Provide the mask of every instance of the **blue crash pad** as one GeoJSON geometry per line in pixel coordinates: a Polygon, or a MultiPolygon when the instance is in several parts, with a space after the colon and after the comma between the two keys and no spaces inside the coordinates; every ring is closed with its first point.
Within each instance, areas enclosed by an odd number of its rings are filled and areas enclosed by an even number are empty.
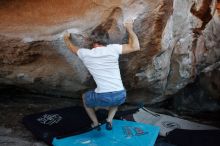
{"type": "Polygon", "coordinates": [[[101,126],[101,131],[96,131],[98,130],[94,129],[88,132],[82,134],[60,139],[54,138],[52,144],[55,146],[107,146],[153,146],[155,142],[159,132],[159,127],[154,126],[135,122],[118,120],[113,120],[113,129],[109,131],[105,129],[105,124],[101,126]]]}

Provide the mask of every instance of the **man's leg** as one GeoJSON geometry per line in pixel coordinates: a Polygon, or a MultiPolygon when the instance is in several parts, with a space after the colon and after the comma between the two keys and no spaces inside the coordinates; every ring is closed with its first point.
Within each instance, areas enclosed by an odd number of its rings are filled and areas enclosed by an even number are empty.
{"type": "Polygon", "coordinates": [[[82,96],[83,102],[84,107],[87,113],[91,120],[92,120],[94,128],[96,125],[97,127],[99,123],[96,116],[95,112],[93,108],[90,108],[86,106],[84,96],[82,96]]]}
{"type": "Polygon", "coordinates": [[[112,122],[113,118],[115,115],[118,108],[117,106],[113,106],[115,107],[110,107],[109,109],[108,118],[106,120],[107,122],[106,129],[111,130],[112,128],[112,122]]]}

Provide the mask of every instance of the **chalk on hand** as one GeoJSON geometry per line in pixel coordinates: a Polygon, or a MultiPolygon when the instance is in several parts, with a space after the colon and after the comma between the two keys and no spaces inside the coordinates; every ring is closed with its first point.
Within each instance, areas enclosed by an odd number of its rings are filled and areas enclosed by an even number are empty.
{"type": "Polygon", "coordinates": [[[134,20],[136,20],[132,18],[128,18],[126,19],[125,19],[124,23],[134,23],[134,20]]]}
{"type": "Polygon", "coordinates": [[[71,33],[75,34],[79,33],[79,30],[74,28],[70,28],[72,29],[68,29],[64,31],[60,34],[60,38],[61,37],[65,36],[63,35],[67,33],[73,34],[71,33]]]}
{"type": "Polygon", "coordinates": [[[128,17],[124,18],[124,22],[128,22],[126,21],[131,20],[133,23],[134,21],[137,17],[138,16],[126,16],[128,17]]]}
{"type": "Polygon", "coordinates": [[[133,24],[134,23],[134,19],[127,19],[124,21],[124,26],[126,23],[130,23],[133,24]]]}

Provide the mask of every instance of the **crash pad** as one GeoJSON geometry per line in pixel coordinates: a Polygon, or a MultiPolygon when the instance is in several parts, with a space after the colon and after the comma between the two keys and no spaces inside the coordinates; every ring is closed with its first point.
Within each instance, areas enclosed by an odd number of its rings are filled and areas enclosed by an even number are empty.
{"type": "MultiPolygon", "coordinates": [[[[33,114],[25,116],[23,119],[23,124],[40,140],[42,140],[51,146],[53,138],[61,138],[79,134],[92,130],[91,126],[91,121],[86,112],[83,106],[72,106],[68,107],[57,109],[47,111],[33,114]]],[[[119,111],[117,112],[115,116],[116,119],[120,119],[124,116],[127,115],[132,114],[138,110],[139,109],[134,109],[119,111]]],[[[97,110],[96,114],[100,122],[104,123],[106,118],[107,118],[108,112],[107,110],[97,110]]]]}
{"type": "Polygon", "coordinates": [[[173,131],[175,129],[179,129],[198,130],[219,130],[218,128],[208,125],[202,124],[187,120],[176,117],[171,116],[163,114],[161,114],[151,111],[148,109],[144,107],[143,107],[139,109],[139,111],[134,114],[133,115],[134,120],[137,122],[148,124],[150,124],[161,127],[160,128],[160,133],[158,133],[162,136],[165,136],[169,134],[169,132],[173,131]]]}
{"type": "Polygon", "coordinates": [[[111,130],[106,130],[105,128],[105,124],[102,124],[100,132],[95,129],[85,133],[77,135],[64,138],[54,138],[52,144],[55,146],[107,146],[138,146],[153,146],[155,142],[159,132],[159,127],[154,126],[135,122],[119,120],[113,120],[113,129],[111,130]]]}
{"type": "Polygon", "coordinates": [[[42,140],[48,144],[52,144],[51,143],[54,137],[67,136],[76,134],[87,131],[90,127],[91,121],[87,115],[87,114],[83,107],[79,106],[75,106],[73,107],[69,107],[58,109],[51,110],[26,116],[23,118],[23,122],[26,127],[39,139],[42,140]]]}

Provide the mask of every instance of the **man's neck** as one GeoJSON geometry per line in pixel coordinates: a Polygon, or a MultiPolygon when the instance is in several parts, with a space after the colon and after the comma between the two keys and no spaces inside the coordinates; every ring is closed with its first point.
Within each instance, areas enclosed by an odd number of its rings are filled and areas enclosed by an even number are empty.
{"type": "Polygon", "coordinates": [[[93,48],[101,47],[105,47],[103,45],[97,44],[95,43],[93,46],[93,48]]]}

